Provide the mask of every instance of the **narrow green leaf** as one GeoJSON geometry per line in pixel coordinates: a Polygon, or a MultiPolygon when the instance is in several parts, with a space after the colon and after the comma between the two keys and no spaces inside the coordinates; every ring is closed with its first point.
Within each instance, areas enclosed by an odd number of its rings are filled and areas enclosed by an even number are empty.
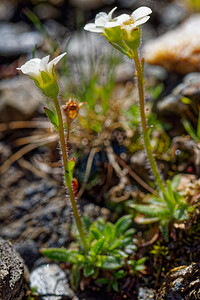
{"type": "Polygon", "coordinates": [[[89,230],[91,231],[91,232],[95,238],[95,239],[100,240],[98,239],[102,238],[102,234],[98,229],[94,228],[93,228],[89,230]]]}
{"type": "Polygon", "coordinates": [[[71,282],[72,286],[76,289],[78,288],[81,276],[81,270],[80,266],[79,266],[75,264],[74,264],[72,268],[72,275],[71,282]]]}
{"type": "Polygon", "coordinates": [[[171,183],[171,184],[173,191],[176,191],[180,182],[181,177],[179,176],[181,175],[176,175],[172,178],[171,183]]]}
{"type": "Polygon", "coordinates": [[[103,255],[98,255],[97,258],[96,266],[104,269],[117,269],[121,267],[124,263],[123,259],[119,258],[121,257],[110,256],[112,255],[107,256],[103,255]]]}
{"type": "Polygon", "coordinates": [[[109,282],[109,280],[108,279],[104,277],[105,278],[101,278],[96,281],[98,284],[108,284],[109,282]]]}
{"type": "Polygon", "coordinates": [[[62,248],[52,248],[48,249],[42,249],[40,252],[45,256],[53,260],[55,260],[67,262],[69,261],[69,254],[70,256],[69,250],[62,248]]]}
{"type": "Polygon", "coordinates": [[[159,225],[159,227],[164,239],[168,242],[169,240],[169,221],[165,220],[162,220],[159,225]]]}
{"type": "Polygon", "coordinates": [[[102,248],[105,241],[105,238],[102,238],[100,239],[94,243],[94,244],[91,249],[91,256],[97,257],[96,256],[98,255],[102,248]]]}
{"type": "Polygon", "coordinates": [[[104,230],[103,235],[104,233],[105,240],[108,244],[109,243],[114,239],[114,227],[112,223],[108,222],[107,222],[105,227],[104,230]]]}
{"type": "Polygon", "coordinates": [[[86,266],[85,268],[84,266],[83,272],[85,277],[88,277],[94,274],[95,270],[93,266],[86,266]]]}
{"type": "Polygon", "coordinates": [[[112,287],[114,291],[118,292],[119,290],[118,283],[119,282],[115,281],[112,283],[112,287]]]}
{"type": "Polygon", "coordinates": [[[192,126],[190,122],[185,119],[184,121],[183,119],[183,125],[185,129],[185,130],[195,142],[199,142],[199,139],[195,130],[192,126]]]}
{"type": "Polygon", "coordinates": [[[128,216],[124,216],[119,219],[115,224],[114,229],[115,231],[114,236],[117,237],[118,237],[130,227],[132,220],[132,216],[130,215],[126,215],[128,216]]]}
{"type": "Polygon", "coordinates": [[[127,275],[127,272],[123,270],[121,270],[117,271],[114,275],[114,277],[116,280],[122,278],[127,275]]]}
{"type": "Polygon", "coordinates": [[[157,217],[164,216],[168,216],[169,214],[169,209],[167,207],[159,206],[158,204],[156,205],[146,205],[138,204],[134,204],[134,206],[133,207],[139,212],[149,216],[157,217]]]}
{"type": "Polygon", "coordinates": [[[59,121],[57,116],[54,112],[49,109],[45,107],[44,108],[45,112],[47,116],[50,120],[52,124],[53,124],[56,131],[60,130],[59,129],[59,121]]]}

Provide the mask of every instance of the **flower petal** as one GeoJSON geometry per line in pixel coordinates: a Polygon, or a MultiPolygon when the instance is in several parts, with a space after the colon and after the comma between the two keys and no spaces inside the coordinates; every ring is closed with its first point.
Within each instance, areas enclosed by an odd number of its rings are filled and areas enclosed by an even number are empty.
{"type": "Polygon", "coordinates": [[[110,11],[108,15],[108,19],[109,21],[112,20],[112,16],[113,12],[118,8],[116,7],[114,8],[110,11]]]}
{"type": "Polygon", "coordinates": [[[102,12],[101,12],[97,14],[95,18],[95,25],[99,26],[104,27],[104,26],[106,23],[107,21],[108,23],[108,15],[106,13],[102,12]]]}
{"type": "Polygon", "coordinates": [[[22,71],[23,73],[32,77],[36,77],[40,75],[40,65],[41,59],[35,58],[27,62],[19,68],[17,68],[17,69],[22,71]]]}
{"type": "Polygon", "coordinates": [[[103,33],[104,31],[104,29],[100,27],[98,27],[93,23],[89,23],[85,25],[84,29],[91,32],[103,33]]]}
{"type": "Polygon", "coordinates": [[[67,54],[66,53],[65,51],[64,53],[56,57],[50,62],[49,63],[48,62],[47,69],[49,73],[53,71],[52,70],[53,66],[57,64],[62,58],[63,57],[67,54]]]}
{"type": "Polygon", "coordinates": [[[40,71],[46,71],[47,73],[47,64],[48,66],[49,58],[51,56],[47,55],[49,56],[46,56],[41,59],[40,66],[40,71]]]}
{"type": "Polygon", "coordinates": [[[131,15],[132,20],[135,22],[140,19],[152,13],[152,10],[148,7],[143,6],[139,8],[134,11],[131,15]]]}
{"type": "Polygon", "coordinates": [[[121,24],[124,22],[128,21],[130,18],[131,17],[127,14],[123,14],[119,16],[116,18],[116,22],[117,21],[121,24]]]}
{"type": "Polygon", "coordinates": [[[146,16],[138,20],[134,23],[135,27],[136,27],[147,22],[149,20],[150,16],[146,16]]]}
{"type": "Polygon", "coordinates": [[[107,22],[105,26],[105,28],[109,28],[116,27],[122,25],[120,23],[116,21],[111,21],[113,22],[107,22]]]}

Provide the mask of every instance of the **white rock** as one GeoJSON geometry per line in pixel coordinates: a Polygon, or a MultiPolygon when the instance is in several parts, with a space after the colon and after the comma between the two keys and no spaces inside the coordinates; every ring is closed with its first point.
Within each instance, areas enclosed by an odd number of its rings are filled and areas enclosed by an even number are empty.
{"type": "Polygon", "coordinates": [[[181,25],[175,29],[170,31],[154,40],[150,40],[144,47],[144,56],[147,62],[151,64],[163,66],[166,70],[170,71],[174,71],[178,73],[185,74],[191,72],[196,72],[200,71],[200,14],[194,14],[181,25]]]}
{"type": "Polygon", "coordinates": [[[69,297],[73,300],[77,300],[79,299],[75,296],[73,291],[69,286],[66,275],[64,272],[58,265],[54,264],[47,264],[39,267],[33,271],[30,275],[30,284],[32,288],[37,288],[37,292],[42,295],[49,294],[54,294],[54,296],[44,296],[43,299],[48,300],[57,300],[61,299],[61,295],[65,295],[69,297]]]}

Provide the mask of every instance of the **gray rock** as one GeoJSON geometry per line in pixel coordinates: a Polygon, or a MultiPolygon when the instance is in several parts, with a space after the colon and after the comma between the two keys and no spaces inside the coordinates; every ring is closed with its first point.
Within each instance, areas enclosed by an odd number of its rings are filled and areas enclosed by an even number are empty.
{"type": "Polygon", "coordinates": [[[1,239],[0,242],[0,299],[3,300],[21,300],[23,297],[25,293],[24,269],[23,261],[22,260],[9,242],[6,241],[1,239]]]}
{"type": "Polygon", "coordinates": [[[182,21],[183,21],[187,14],[187,12],[183,5],[179,5],[175,3],[170,3],[166,5],[160,10],[160,12],[161,20],[164,26],[166,26],[169,28],[174,28],[182,21]]]}
{"type": "Polygon", "coordinates": [[[154,291],[151,289],[141,287],[140,289],[139,287],[138,296],[138,300],[145,300],[149,299],[147,300],[153,299],[151,300],[155,299],[155,291],[154,291]]]}
{"type": "Polygon", "coordinates": [[[1,0],[0,5],[0,19],[1,23],[3,21],[9,21],[12,17],[14,15],[15,9],[14,3],[12,1],[2,0],[1,0]]]}
{"type": "Polygon", "coordinates": [[[18,55],[24,53],[28,53],[32,52],[33,49],[34,47],[36,43],[38,47],[42,44],[43,39],[40,33],[39,33],[35,31],[30,31],[29,27],[24,23],[14,23],[16,24],[8,23],[1,23],[0,26],[0,32],[1,40],[3,40],[3,43],[0,43],[0,55],[2,56],[6,56],[6,57],[18,55]]]}
{"type": "Polygon", "coordinates": [[[200,264],[196,263],[194,263],[188,266],[181,266],[180,268],[176,268],[171,271],[166,278],[164,282],[159,290],[157,296],[156,294],[156,299],[159,300],[174,300],[178,299],[183,300],[189,300],[200,299],[200,264]]]}
{"type": "Polygon", "coordinates": [[[179,97],[177,97],[173,95],[169,95],[165,97],[160,101],[159,100],[156,106],[156,112],[161,116],[172,115],[176,115],[180,116],[184,111],[185,109],[185,105],[180,101],[179,97]]]}
{"type": "Polygon", "coordinates": [[[37,288],[38,293],[44,295],[43,299],[50,300],[60,300],[62,295],[67,296],[74,300],[78,300],[78,299],[75,295],[73,290],[69,287],[68,281],[65,273],[64,272],[58,265],[54,264],[47,264],[39,267],[33,271],[30,275],[30,283],[31,287],[33,287],[37,288]]]}
{"type": "Polygon", "coordinates": [[[20,120],[20,121],[28,119],[32,117],[36,112],[40,102],[43,98],[36,88],[33,81],[28,78],[29,77],[23,76],[18,77],[14,77],[11,79],[5,79],[0,82],[0,94],[1,98],[0,105],[0,122],[4,122],[15,121],[20,120]]]}
{"type": "Polygon", "coordinates": [[[170,94],[165,97],[157,102],[154,107],[154,110],[159,114],[163,116],[170,115],[174,115],[181,116],[183,112],[184,112],[186,108],[185,104],[180,100],[185,97],[190,99],[190,100],[198,105],[200,102],[200,74],[199,72],[195,72],[189,74],[184,77],[182,82],[175,87],[170,94]]]}

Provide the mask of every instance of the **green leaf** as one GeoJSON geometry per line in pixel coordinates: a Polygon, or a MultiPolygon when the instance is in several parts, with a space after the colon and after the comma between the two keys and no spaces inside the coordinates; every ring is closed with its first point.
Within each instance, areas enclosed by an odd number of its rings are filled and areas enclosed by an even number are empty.
{"type": "Polygon", "coordinates": [[[94,228],[93,228],[89,230],[91,231],[91,232],[95,238],[95,239],[99,240],[98,239],[102,238],[102,234],[98,229],[94,228]]]}
{"type": "Polygon", "coordinates": [[[70,253],[69,250],[62,248],[52,248],[48,249],[42,249],[40,252],[45,256],[53,260],[55,260],[67,262],[69,261],[69,257],[70,253]]]}
{"type": "Polygon", "coordinates": [[[133,207],[139,212],[149,216],[159,217],[162,216],[168,216],[169,214],[169,209],[165,207],[157,205],[146,205],[138,204],[134,204],[133,207]]]}
{"type": "Polygon", "coordinates": [[[94,244],[91,249],[91,256],[95,256],[96,257],[98,255],[102,248],[105,241],[105,238],[102,238],[100,239],[94,243],[94,244]]]}
{"type": "Polygon", "coordinates": [[[190,104],[193,102],[187,97],[182,97],[181,100],[182,103],[186,104],[190,104]]]}
{"type": "Polygon", "coordinates": [[[183,127],[184,125],[185,130],[190,136],[194,141],[198,143],[199,141],[199,137],[198,139],[197,133],[189,121],[185,119],[186,120],[181,121],[183,122],[183,127]]]}
{"type": "Polygon", "coordinates": [[[108,284],[109,282],[109,280],[108,279],[104,277],[105,278],[101,278],[96,281],[98,284],[108,284]]]}
{"type": "Polygon", "coordinates": [[[167,220],[162,220],[159,225],[159,227],[164,239],[168,242],[169,240],[169,221],[167,220]]]}
{"type": "Polygon", "coordinates": [[[127,258],[128,257],[127,253],[126,253],[123,251],[119,249],[115,249],[111,251],[110,250],[110,254],[111,254],[117,257],[118,255],[118,257],[127,258]]]}
{"type": "Polygon", "coordinates": [[[92,266],[86,266],[85,268],[84,266],[83,272],[85,277],[88,277],[94,274],[95,270],[96,269],[92,266]]]}
{"type": "Polygon", "coordinates": [[[130,215],[126,215],[128,216],[124,216],[119,219],[115,224],[114,228],[115,232],[114,236],[117,237],[118,237],[130,227],[132,220],[132,216],[130,215]]]}
{"type": "Polygon", "coordinates": [[[178,220],[183,221],[188,219],[188,214],[186,210],[184,209],[177,209],[174,213],[174,218],[178,220]]]}
{"type": "Polygon", "coordinates": [[[45,107],[44,108],[45,112],[47,116],[50,120],[52,124],[53,124],[56,131],[60,130],[59,129],[59,121],[57,116],[54,112],[49,109],[45,107]]]}
{"type": "Polygon", "coordinates": [[[116,280],[122,278],[127,275],[127,272],[123,270],[121,270],[117,271],[115,274],[114,272],[114,277],[116,280]]]}
{"type": "Polygon", "coordinates": [[[181,177],[179,176],[181,175],[175,175],[172,179],[171,184],[173,191],[176,191],[180,182],[181,177]]]}
{"type": "Polygon", "coordinates": [[[103,235],[104,233],[105,240],[108,244],[109,243],[113,240],[114,236],[113,224],[109,222],[107,222],[105,227],[104,230],[103,235]]]}
{"type": "Polygon", "coordinates": [[[126,236],[124,237],[133,236],[136,231],[134,228],[132,228],[128,229],[128,230],[124,232],[124,236],[126,236]]]}
{"type": "Polygon", "coordinates": [[[81,276],[81,268],[77,265],[73,265],[72,270],[72,276],[71,280],[72,286],[76,287],[74,288],[76,289],[78,288],[81,276]]]}
{"type": "Polygon", "coordinates": [[[96,266],[104,269],[117,269],[121,267],[124,263],[124,261],[119,257],[112,256],[110,255],[108,256],[104,255],[98,255],[97,258],[96,266]]]}
{"type": "Polygon", "coordinates": [[[112,250],[119,247],[121,244],[121,242],[122,238],[118,239],[117,238],[109,248],[109,250],[112,250]]]}
{"type": "Polygon", "coordinates": [[[168,180],[166,181],[167,185],[167,189],[169,197],[168,197],[173,207],[173,210],[176,204],[176,201],[174,195],[173,188],[172,190],[172,185],[170,180],[168,180]]]}
{"type": "Polygon", "coordinates": [[[119,290],[118,283],[119,282],[115,281],[112,283],[112,287],[114,291],[118,292],[119,290]]]}
{"type": "Polygon", "coordinates": [[[71,184],[73,176],[73,172],[75,165],[75,160],[73,157],[67,164],[65,171],[65,175],[66,181],[70,184],[71,184]]]}

